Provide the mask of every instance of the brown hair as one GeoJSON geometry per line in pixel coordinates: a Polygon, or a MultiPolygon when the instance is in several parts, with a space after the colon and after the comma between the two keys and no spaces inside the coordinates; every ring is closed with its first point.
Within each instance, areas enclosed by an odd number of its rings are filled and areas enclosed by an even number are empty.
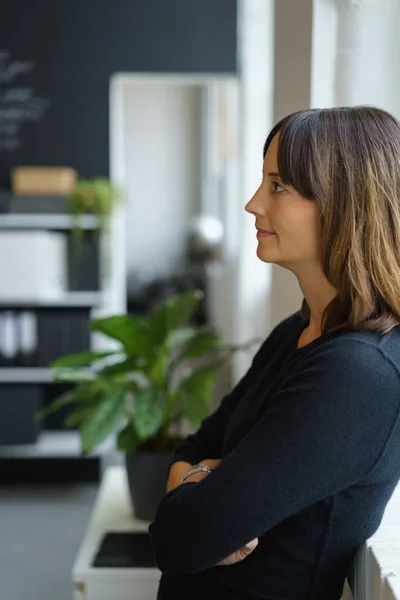
{"type": "MultiPolygon", "coordinates": [[[[320,210],[322,229],[322,264],[325,275],[338,292],[336,298],[326,307],[322,322],[322,333],[345,328],[374,330],[384,334],[400,323],[400,123],[392,114],[374,107],[356,106],[300,111],[286,117],[275,126],[267,138],[264,148],[264,156],[274,136],[279,132],[278,167],[282,183],[290,185],[304,197],[316,202],[320,210]]],[[[310,311],[304,298],[301,313],[308,318],[310,311]]]]}

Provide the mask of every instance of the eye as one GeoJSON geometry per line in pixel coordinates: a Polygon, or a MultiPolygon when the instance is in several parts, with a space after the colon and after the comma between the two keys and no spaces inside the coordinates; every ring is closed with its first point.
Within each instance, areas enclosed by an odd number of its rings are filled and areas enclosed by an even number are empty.
{"type": "Polygon", "coordinates": [[[277,181],[273,181],[272,184],[273,188],[273,192],[276,193],[281,193],[286,191],[284,187],[277,181]]]}

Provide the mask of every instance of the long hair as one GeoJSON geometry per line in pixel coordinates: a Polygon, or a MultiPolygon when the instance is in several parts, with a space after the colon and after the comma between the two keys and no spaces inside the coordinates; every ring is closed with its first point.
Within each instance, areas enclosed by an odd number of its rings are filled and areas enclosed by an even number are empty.
{"type": "MultiPolygon", "coordinates": [[[[286,117],[273,128],[264,145],[264,157],[274,136],[279,132],[278,165],[281,181],[291,186],[304,197],[317,203],[320,212],[322,229],[322,266],[325,276],[337,291],[337,296],[325,309],[322,321],[322,333],[343,329],[366,329],[385,333],[400,324],[400,123],[392,114],[374,107],[357,106],[299,111],[286,117]]],[[[310,310],[304,298],[301,311],[305,317],[310,317],[310,310]]]]}

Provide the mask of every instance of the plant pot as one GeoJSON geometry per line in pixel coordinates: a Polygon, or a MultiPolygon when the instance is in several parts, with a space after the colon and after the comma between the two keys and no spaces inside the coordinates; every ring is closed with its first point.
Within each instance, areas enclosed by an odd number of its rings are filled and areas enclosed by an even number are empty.
{"type": "Polygon", "coordinates": [[[126,454],[125,459],[130,496],[134,514],[136,518],[151,521],[154,519],[158,505],[163,497],[166,493],[166,487],[168,472],[168,468],[173,458],[173,453],[160,454],[152,452],[139,451],[131,454],[126,454]]]}

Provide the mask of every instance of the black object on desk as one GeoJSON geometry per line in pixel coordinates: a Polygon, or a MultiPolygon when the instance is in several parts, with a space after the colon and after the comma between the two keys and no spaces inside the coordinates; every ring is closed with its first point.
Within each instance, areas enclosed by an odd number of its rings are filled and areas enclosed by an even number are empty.
{"type": "Polygon", "coordinates": [[[109,532],[104,537],[93,563],[93,567],[106,568],[157,568],[149,535],[147,532],[109,532]]]}

